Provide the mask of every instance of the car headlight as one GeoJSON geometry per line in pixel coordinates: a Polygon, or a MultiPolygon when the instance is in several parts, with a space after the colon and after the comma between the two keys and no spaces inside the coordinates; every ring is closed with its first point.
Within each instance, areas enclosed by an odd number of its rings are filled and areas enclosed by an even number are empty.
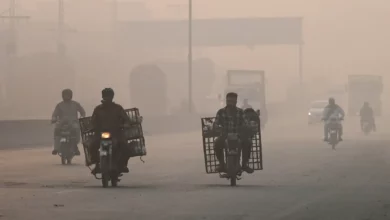
{"type": "Polygon", "coordinates": [[[309,112],[308,115],[311,116],[311,112],[309,112]]]}
{"type": "Polygon", "coordinates": [[[104,132],[101,134],[101,138],[105,139],[109,139],[111,136],[112,135],[108,132],[104,132]]]}

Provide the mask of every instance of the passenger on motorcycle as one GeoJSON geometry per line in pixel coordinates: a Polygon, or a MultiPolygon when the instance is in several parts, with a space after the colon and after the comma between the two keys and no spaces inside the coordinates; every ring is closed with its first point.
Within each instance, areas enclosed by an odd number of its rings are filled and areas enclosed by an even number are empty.
{"type": "Polygon", "coordinates": [[[360,111],[361,120],[360,118],[361,129],[363,130],[363,126],[364,122],[367,122],[371,124],[374,132],[375,130],[376,132],[376,126],[375,122],[374,113],[373,109],[370,107],[368,102],[364,102],[363,106],[360,111]]]}
{"type": "Polygon", "coordinates": [[[244,99],[243,102],[243,104],[241,108],[244,110],[250,108],[251,108],[253,107],[249,104],[248,99],[244,99]]]}
{"type": "MultiPolygon", "coordinates": [[[[238,95],[235,93],[228,93],[226,96],[226,107],[222,108],[217,112],[214,127],[220,127],[222,130],[222,134],[237,133],[241,134],[242,152],[242,170],[248,173],[253,173],[254,170],[250,168],[248,164],[250,156],[251,148],[251,142],[248,137],[248,135],[242,135],[240,131],[244,128],[248,128],[248,122],[245,117],[244,112],[241,108],[236,107],[237,103],[237,99],[238,95]]],[[[214,147],[219,164],[218,171],[221,172],[225,172],[224,161],[224,155],[223,151],[225,144],[225,137],[218,137],[215,141],[214,147]]]]}
{"type": "Polygon", "coordinates": [[[329,103],[325,108],[323,112],[323,116],[322,120],[324,120],[324,141],[328,141],[328,137],[330,120],[332,117],[336,117],[341,120],[339,120],[339,141],[342,141],[343,128],[341,123],[340,121],[344,119],[345,114],[344,110],[338,105],[335,103],[335,99],[333,98],[329,98],[329,103]]]}
{"type": "Polygon", "coordinates": [[[60,137],[59,133],[60,133],[61,126],[64,122],[68,122],[72,124],[72,128],[76,135],[76,145],[75,154],[80,156],[80,152],[77,145],[80,141],[80,130],[78,120],[78,112],[83,117],[85,117],[86,113],[83,107],[77,102],[72,100],[73,94],[72,90],[68,89],[62,90],[62,95],[63,101],[57,104],[54,111],[52,115],[52,123],[58,122],[55,127],[54,132],[54,149],[52,152],[53,156],[57,154],[60,148],[60,137]]]}
{"type": "Polygon", "coordinates": [[[131,123],[129,118],[122,106],[113,102],[114,92],[111,88],[107,88],[102,91],[102,103],[94,109],[91,121],[93,129],[95,135],[93,143],[90,150],[92,163],[96,164],[94,169],[92,170],[92,174],[98,173],[100,168],[99,163],[99,150],[100,144],[101,132],[110,132],[115,142],[116,141],[121,152],[117,152],[116,158],[117,158],[119,167],[121,167],[121,173],[128,173],[127,163],[129,159],[130,154],[126,147],[126,138],[123,132],[122,128],[127,127],[131,123]]]}

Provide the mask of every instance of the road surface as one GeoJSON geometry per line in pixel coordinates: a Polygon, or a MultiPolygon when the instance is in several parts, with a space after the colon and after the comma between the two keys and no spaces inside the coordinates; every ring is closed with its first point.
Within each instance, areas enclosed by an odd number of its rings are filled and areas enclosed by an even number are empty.
{"type": "Polygon", "coordinates": [[[200,136],[198,132],[183,134],[147,137],[148,155],[144,164],[137,158],[131,160],[130,164],[131,173],[123,177],[119,188],[101,189],[101,183],[90,175],[81,157],[75,159],[75,165],[62,166],[58,157],[50,155],[51,148],[40,148],[15,151],[10,150],[0,151],[0,220],[51,220],[114,220],[118,219],[157,220],[209,220],[288,220],[349,220],[390,219],[390,151],[388,134],[381,132],[364,137],[351,125],[345,125],[346,129],[344,140],[335,151],[320,140],[322,133],[321,127],[300,125],[295,126],[287,125],[279,128],[271,127],[264,133],[264,170],[251,175],[245,175],[235,188],[230,187],[228,181],[217,176],[205,174],[200,136]]]}

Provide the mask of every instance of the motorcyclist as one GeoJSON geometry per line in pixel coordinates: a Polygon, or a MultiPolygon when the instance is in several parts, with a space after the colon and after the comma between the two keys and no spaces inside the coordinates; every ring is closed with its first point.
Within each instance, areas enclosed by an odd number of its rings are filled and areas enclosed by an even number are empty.
{"type": "Polygon", "coordinates": [[[55,139],[54,149],[51,154],[55,155],[58,153],[60,146],[60,135],[59,135],[61,127],[62,122],[72,122],[72,127],[76,135],[76,139],[75,154],[80,156],[80,152],[77,145],[80,141],[80,130],[78,122],[78,113],[80,113],[81,117],[85,117],[86,113],[83,107],[77,102],[72,100],[73,94],[72,90],[68,89],[64,89],[62,92],[63,101],[57,104],[54,111],[52,115],[52,123],[60,122],[55,125],[54,134],[54,141],[55,139]]]}
{"type": "MultiPolygon", "coordinates": [[[[216,115],[216,119],[214,123],[214,127],[220,127],[222,130],[222,134],[226,135],[230,133],[241,133],[242,128],[248,127],[248,122],[245,117],[244,112],[241,108],[236,107],[237,103],[237,99],[238,95],[235,93],[228,93],[226,96],[226,106],[218,111],[216,115]]],[[[242,170],[248,173],[253,173],[253,169],[250,168],[248,164],[250,156],[251,147],[251,143],[248,138],[245,138],[246,135],[241,135],[242,151],[242,170]]],[[[218,172],[225,172],[224,161],[224,155],[223,151],[225,143],[225,137],[221,136],[223,137],[218,137],[215,141],[214,149],[219,163],[218,172]]]]}
{"type": "MultiPolygon", "coordinates": [[[[322,120],[324,120],[324,141],[328,141],[328,129],[330,121],[329,119],[330,119],[332,115],[337,117],[341,119],[339,120],[343,120],[345,113],[343,109],[338,105],[335,103],[335,99],[333,98],[329,98],[329,104],[325,107],[323,112],[323,116],[322,120]]],[[[339,141],[342,141],[343,128],[341,122],[339,125],[339,141]]]]}
{"type": "Polygon", "coordinates": [[[241,108],[244,110],[249,108],[253,108],[252,107],[249,103],[247,98],[246,97],[243,101],[243,104],[241,108]]]}
{"type": "Polygon", "coordinates": [[[96,165],[92,172],[94,174],[98,173],[100,168],[99,163],[99,155],[98,153],[100,140],[101,136],[101,132],[110,132],[112,137],[118,142],[119,147],[120,151],[113,157],[117,158],[119,167],[121,167],[121,173],[128,173],[127,162],[130,157],[126,144],[126,138],[122,130],[122,128],[127,126],[131,124],[130,119],[121,105],[117,104],[113,102],[114,94],[114,90],[110,88],[106,88],[102,90],[102,104],[98,105],[94,110],[91,121],[93,129],[95,133],[95,138],[90,150],[91,150],[92,163],[95,163],[96,165]]]}
{"type": "Polygon", "coordinates": [[[360,122],[362,131],[363,129],[363,123],[366,122],[371,123],[372,126],[374,131],[376,131],[376,127],[375,123],[374,112],[372,108],[370,106],[368,102],[364,102],[363,106],[360,111],[360,117],[361,115],[360,122]]]}

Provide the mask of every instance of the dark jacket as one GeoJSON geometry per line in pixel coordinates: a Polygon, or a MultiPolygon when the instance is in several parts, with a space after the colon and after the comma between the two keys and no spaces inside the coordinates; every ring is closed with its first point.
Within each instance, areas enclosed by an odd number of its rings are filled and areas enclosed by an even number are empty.
{"type": "Polygon", "coordinates": [[[92,125],[96,133],[97,132],[111,132],[115,134],[120,132],[121,128],[127,124],[130,124],[130,120],[128,116],[122,106],[113,102],[102,102],[102,104],[101,104],[94,109],[92,117],[92,125]]]}
{"type": "Polygon", "coordinates": [[[363,118],[370,118],[374,117],[374,113],[372,108],[368,106],[366,108],[365,106],[361,108],[360,112],[360,116],[363,118]]]}

